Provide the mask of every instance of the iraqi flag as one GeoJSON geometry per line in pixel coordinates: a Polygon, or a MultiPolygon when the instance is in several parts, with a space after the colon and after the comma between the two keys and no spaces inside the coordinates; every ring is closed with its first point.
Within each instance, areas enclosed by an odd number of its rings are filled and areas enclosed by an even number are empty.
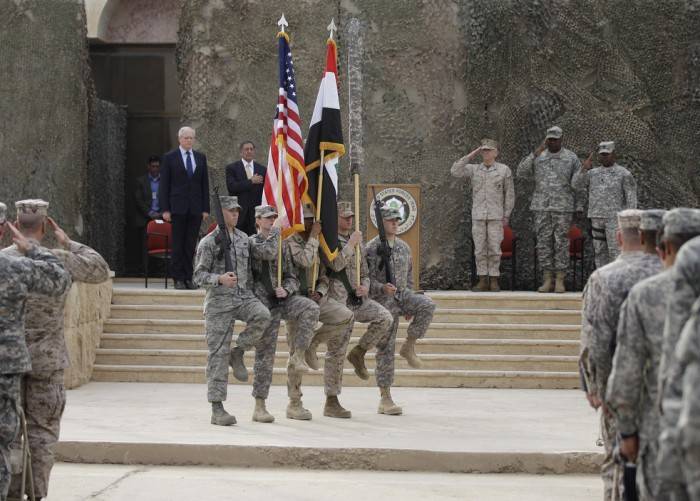
{"type": "Polygon", "coordinates": [[[327,42],[326,65],[316,101],[304,150],[305,166],[308,182],[307,198],[317,212],[318,203],[319,171],[323,171],[323,177],[320,210],[320,220],[322,224],[322,233],[320,237],[321,248],[329,262],[336,257],[338,250],[337,206],[338,188],[338,180],[337,167],[340,157],[345,154],[342,131],[337,82],[337,47],[335,41],[329,38],[327,42]],[[321,159],[322,151],[324,162],[323,170],[321,169],[321,159]]]}

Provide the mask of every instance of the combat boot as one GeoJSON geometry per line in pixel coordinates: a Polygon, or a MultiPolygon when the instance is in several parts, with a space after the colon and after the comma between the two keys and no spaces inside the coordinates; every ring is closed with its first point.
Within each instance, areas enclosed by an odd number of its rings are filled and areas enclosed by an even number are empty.
{"type": "Polygon", "coordinates": [[[489,290],[488,276],[479,276],[479,280],[476,286],[472,288],[473,293],[474,292],[485,292],[489,290]]]}
{"type": "Polygon", "coordinates": [[[555,293],[562,293],[566,292],[565,284],[566,272],[562,271],[558,271],[557,273],[556,271],[556,284],[554,290],[555,293]]]}
{"type": "Polygon", "coordinates": [[[300,398],[290,398],[290,400],[286,410],[286,416],[288,419],[303,420],[312,420],[312,415],[310,411],[304,408],[302,402],[300,398]]]}
{"type": "Polygon", "coordinates": [[[378,411],[379,414],[392,415],[402,415],[402,408],[396,405],[393,401],[391,396],[389,387],[381,387],[380,390],[381,397],[379,406],[378,411]]]}
{"type": "Polygon", "coordinates": [[[339,418],[351,418],[351,411],[344,408],[340,404],[337,396],[327,396],[323,414],[328,417],[339,418]]]}
{"type": "Polygon", "coordinates": [[[353,365],[356,375],[360,378],[364,380],[369,379],[369,375],[365,365],[365,361],[364,358],[366,353],[365,349],[358,345],[357,344],[350,352],[347,357],[347,360],[353,365]]]}
{"type": "Polygon", "coordinates": [[[236,418],[225,411],[222,402],[212,402],[212,411],[211,424],[222,426],[228,426],[233,425],[237,423],[236,418]]]}
{"type": "Polygon", "coordinates": [[[500,292],[499,279],[499,277],[489,277],[489,288],[491,292],[500,292]]]}
{"type": "Polygon", "coordinates": [[[245,366],[243,358],[244,356],[244,350],[239,347],[235,347],[230,354],[229,361],[229,365],[232,367],[234,376],[236,379],[242,382],[247,382],[248,378],[248,372],[245,366]]]}
{"type": "Polygon", "coordinates": [[[310,369],[315,370],[319,370],[319,361],[317,355],[317,351],[319,344],[314,338],[309,346],[305,352],[305,360],[306,364],[310,369]]]}
{"type": "Polygon", "coordinates": [[[417,356],[415,352],[415,347],[416,339],[408,337],[405,342],[402,346],[400,350],[399,354],[406,359],[410,367],[415,368],[419,368],[423,365],[420,360],[417,356]]]}
{"type": "Polygon", "coordinates": [[[252,419],[255,422],[266,423],[270,423],[274,422],[275,418],[267,410],[265,404],[265,399],[261,398],[255,398],[255,408],[252,419]]]}
{"type": "Polygon", "coordinates": [[[288,363],[288,368],[292,371],[300,374],[307,373],[309,369],[304,360],[304,351],[296,350],[291,356],[288,363]]]}
{"type": "Polygon", "coordinates": [[[553,290],[552,271],[543,271],[543,284],[538,288],[538,292],[543,293],[552,292],[553,290]]]}

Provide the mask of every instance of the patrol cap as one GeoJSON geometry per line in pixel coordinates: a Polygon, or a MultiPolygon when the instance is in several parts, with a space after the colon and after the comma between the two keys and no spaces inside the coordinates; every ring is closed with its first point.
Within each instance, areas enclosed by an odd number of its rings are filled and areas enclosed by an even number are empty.
{"type": "Polygon", "coordinates": [[[6,221],[7,210],[7,206],[4,203],[0,202],[0,224],[4,224],[6,221]]]}
{"type": "Polygon", "coordinates": [[[17,215],[26,214],[31,215],[48,216],[48,211],[49,203],[43,200],[39,199],[28,199],[15,202],[15,206],[17,210],[17,215]]]}
{"type": "Polygon", "coordinates": [[[622,211],[618,212],[617,216],[618,220],[618,225],[620,229],[639,229],[641,221],[641,215],[643,211],[635,209],[627,209],[622,211]]]}
{"type": "Polygon", "coordinates": [[[486,138],[481,140],[481,149],[491,150],[495,150],[498,149],[498,144],[496,140],[486,138]]]}
{"type": "Polygon", "coordinates": [[[599,154],[607,153],[608,154],[613,153],[615,149],[615,143],[612,141],[605,141],[607,142],[602,142],[599,144],[598,151],[599,154]]]}
{"type": "Polygon", "coordinates": [[[664,237],[671,235],[686,234],[700,234],[700,209],[688,208],[675,208],[667,212],[663,217],[664,237]]]}
{"type": "Polygon", "coordinates": [[[667,211],[660,209],[650,209],[646,210],[643,210],[641,215],[639,229],[643,231],[660,231],[663,227],[662,219],[667,211]]]}
{"type": "Polygon", "coordinates": [[[557,139],[561,138],[563,136],[563,132],[562,129],[558,126],[552,126],[547,130],[546,135],[546,139],[551,139],[549,138],[557,139]]]}
{"type": "Polygon", "coordinates": [[[220,195],[219,198],[222,208],[223,209],[232,210],[241,209],[240,205],[239,205],[237,196],[220,195]]]}
{"type": "Polygon", "coordinates": [[[303,204],[303,215],[304,219],[311,219],[315,218],[313,207],[311,204],[303,204]]]}
{"type": "Polygon", "coordinates": [[[278,214],[275,207],[268,205],[260,205],[255,207],[255,218],[267,218],[273,216],[277,216],[278,214]]]}
{"type": "Polygon", "coordinates": [[[338,215],[341,217],[347,217],[354,216],[354,212],[352,208],[352,204],[349,202],[344,202],[342,201],[337,203],[337,207],[338,215]]]}
{"type": "Polygon", "coordinates": [[[396,208],[385,206],[381,208],[381,212],[383,220],[401,219],[400,211],[396,208]]]}

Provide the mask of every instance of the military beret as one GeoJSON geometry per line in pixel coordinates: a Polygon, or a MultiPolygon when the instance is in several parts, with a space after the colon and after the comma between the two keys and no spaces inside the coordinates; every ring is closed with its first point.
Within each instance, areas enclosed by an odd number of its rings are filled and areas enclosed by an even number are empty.
{"type": "Polygon", "coordinates": [[[486,138],[481,140],[481,149],[485,149],[492,150],[498,149],[498,144],[496,140],[486,138]]]}
{"type": "Polygon", "coordinates": [[[668,211],[664,216],[663,220],[664,236],[679,234],[700,234],[700,209],[688,208],[676,208],[668,211]]]}
{"type": "Polygon", "coordinates": [[[338,215],[341,217],[345,217],[354,216],[354,212],[352,208],[352,204],[349,202],[344,202],[342,201],[337,203],[337,207],[338,215]]]}
{"type": "Polygon", "coordinates": [[[546,139],[552,138],[557,139],[561,138],[563,136],[563,132],[561,128],[557,126],[552,126],[547,130],[546,135],[546,139]]]}
{"type": "Polygon", "coordinates": [[[624,229],[639,229],[641,220],[642,211],[635,209],[627,209],[617,213],[618,223],[619,228],[624,229]]]}
{"type": "Polygon", "coordinates": [[[659,209],[650,209],[646,210],[643,210],[641,215],[639,229],[645,231],[660,231],[663,227],[662,219],[667,211],[659,209]]]}
{"type": "Polygon", "coordinates": [[[7,206],[4,203],[0,202],[0,224],[4,224],[6,221],[7,210],[7,206]]]}
{"type": "Polygon", "coordinates": [[[311,219],[315,218],[315,215],[313,207],[311,204],[304,204],[303,207],[303,215],[304,219],[310,218],[311,219]]]}
{"type": "Polygon", "coordinates": [[[381,208],[382,218],[386,220],[401,219],[401,213],[397,208],[385,206],[381,208]]]}
{"type": "Polygon", "coordinates": [[[43,200],[39,199],[28,199],[15,202],[15,206],[18,214],[35,214],[43,216],[48,216],[48,211],[49,203],[43,200]]]}
{"type": "Polygon", "coordinates": [[[233,210],[241,208],[238,202],[237,196],[220,195],[219,198],[222,208],[222,209],[233,210]]]}
{"type": "Polygon", "coordinates": [[[598,149],[598,153],[613,153],[615,149],[615,143],[612,141],[607,141],[605,142],[601,142],[599,145],[598,149]]]}
{"type": "Polygon", "coordinates": [[[276,208],[270,205],[260,205],[255,207],[255,218],[265,218],[278,215],[276,208]]]}

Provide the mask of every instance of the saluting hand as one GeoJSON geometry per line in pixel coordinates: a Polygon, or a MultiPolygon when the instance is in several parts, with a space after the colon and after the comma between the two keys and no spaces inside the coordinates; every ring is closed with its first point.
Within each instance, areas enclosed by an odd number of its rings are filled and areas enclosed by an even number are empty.
{"type": "Polygon", "coordinates": [[[482,146],[478,146],[478,147],[468,154],[467,157],[468,160],[472,160],[475,156],[481,152],[482,148],[482,146]]]}
{"type": "Polygon", "coordinates": [[[54,232],[57,241],[59,245],[66,249],[69,247],[70,239],[67,235],[57,224],[51,217],[47,217],[49,224],[54,232]]]}
{"type": "Polygon", "coordinates": [[[584,171],[588,171],[592,166],[593,162],[594,152],[591,152],[587,159],[583,161],[582,167],[584,171]]]}
{"type": "Polygon", "coordinates": [[[4,224],[9,228],[12,235],[12,239],[14,244],[16,245],[18,249],[23,255],[27,255],[30,250],[32,249],[33,245],[13,224],[8,221],[4,224]]]}
{"type": "Polygon", "coordinates": [[[547,146],[546,142],[546,138],[534,152],[534,156],[537,157],[543,153],[547,146]]]}

